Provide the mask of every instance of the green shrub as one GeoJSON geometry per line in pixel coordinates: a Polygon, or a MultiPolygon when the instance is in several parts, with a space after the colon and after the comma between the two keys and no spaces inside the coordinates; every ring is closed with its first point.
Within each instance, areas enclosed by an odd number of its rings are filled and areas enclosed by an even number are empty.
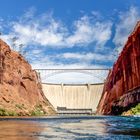
{"type": "Polygon", "coordinates": [[[140,102],[138,105],[132,108],[131,109],[131,110],[134,115],[139,114],[140,114],[140,102]]]}
{"type": "Polygon", "coordinates": [[[7,110],[3,108],[0,108],[0,116],[17,116],[17,113],[13,111],[7,110]]]}
{"type": "Polygon", "coordinates": [[[23,109],[25,109],[24,104],[16,104],[15,107],[22,110],[23,109]]]}
{"type": "Polygon", "coordinates": [[[4,110],[6,109],[0,108],[0,116],[5,116],[6,111],[4,110]]]}
{"type": "Polygon", "coordinates": [[[34,110],[33,110],[30,112],[31,116],[41,116],[45,115],[45,113],[42,107],[42,105],[36,105],[34,110]]]}
{"type": "Polygon", "coordinates": [[[14,111],[8,111],[8,116],[18,116],[18,114],[14,111]]]}

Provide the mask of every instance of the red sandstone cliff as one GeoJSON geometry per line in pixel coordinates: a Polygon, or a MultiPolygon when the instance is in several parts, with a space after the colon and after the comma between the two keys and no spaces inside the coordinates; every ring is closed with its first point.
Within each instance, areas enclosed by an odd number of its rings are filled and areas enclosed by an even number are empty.
{"type": "Polygon", "coordinates": [[[112,114],[116,115],[120,114],[124,111],[128,110],[130,107],[134,106],[138,103],[140,102],[140,22],[138,22],[132,33],[128,38],[128,40],[125,45],[122,51],[112,69],[109,73],[108,77],[107,77],[102,96],[97,109],[97,114],[112,114]]]}
{"type": "Polygon", "coordinates": [[[53,113],[54,113],[53,107],[51,105],[45,97],[43,93],[41,88],[41,84],[39,83],[37,75],[35,71],[33,71],[31,67],[27,61],[20,54],[16,52],[11,50],[9,46],[4,42],[1,39],[0,42],[0,90],[0,108],[8,110],[13,111],[20,115],[29,115],[30,113],[31,112],[35,110],[37,106],[41,107],[42,111],[49,115],[53,113]]]}

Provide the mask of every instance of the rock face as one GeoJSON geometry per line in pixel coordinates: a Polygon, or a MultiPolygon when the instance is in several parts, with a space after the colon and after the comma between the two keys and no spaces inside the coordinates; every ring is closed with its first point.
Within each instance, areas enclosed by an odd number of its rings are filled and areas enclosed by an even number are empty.
{"type": "Polygon", "coordinates": [[[36,72],[32,70],[31,66],[29,64],[24,58],[23,56],[16,52],[11,50],[9,46],[4,42],[1,39],[0,42],[0,90],[0,109],[3,108],[7,110],[13,111],[20,115],[29,115],[31,111],[32,111],[37,107],[35,106],[40,106],[45,113],[49,115],[54,113],[53,107],[51,105],[45,97],[42,91],[40,82],[36,72]]]}
{"type": "Polygon", "coordinates": [[[103,93],[97,109],[97,114],[102,114],[111,115],[109,114],[116,115],[120,114],[124,111],[125,111],[134,106],[140,102],[140,22],[138,22],[132,33],[128,38],[128,40],[125,45],[117,61],[114,65],[111,71],[110,71],[105,83],[103,93]]]}

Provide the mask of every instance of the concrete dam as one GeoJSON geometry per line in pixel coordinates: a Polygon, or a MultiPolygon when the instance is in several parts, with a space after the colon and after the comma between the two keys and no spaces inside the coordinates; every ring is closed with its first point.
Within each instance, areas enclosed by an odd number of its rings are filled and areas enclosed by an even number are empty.
{"type": "Polygon", "coordinates": [[[97,106],[101,97],[103,89],[103,85],[105,84],[80,84],[76,85],[64,84],[42,84],[44,94],[53,106],[58,113],[59,114],[90,114],[94,113],[97,109],[97,106]]]}

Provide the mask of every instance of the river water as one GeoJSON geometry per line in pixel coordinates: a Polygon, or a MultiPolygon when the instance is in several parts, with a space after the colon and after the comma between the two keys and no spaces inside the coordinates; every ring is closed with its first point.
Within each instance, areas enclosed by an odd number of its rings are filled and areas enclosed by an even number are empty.
{"type": "Polygon", "coordinates": [[[0,118],[0,140],[95,140],[127,140],[140,140],[140,117],[125,117],[103,116],[72,116],[55,116],[57,117],[37,118],[30,117],[26,118],[0,118]]]}

